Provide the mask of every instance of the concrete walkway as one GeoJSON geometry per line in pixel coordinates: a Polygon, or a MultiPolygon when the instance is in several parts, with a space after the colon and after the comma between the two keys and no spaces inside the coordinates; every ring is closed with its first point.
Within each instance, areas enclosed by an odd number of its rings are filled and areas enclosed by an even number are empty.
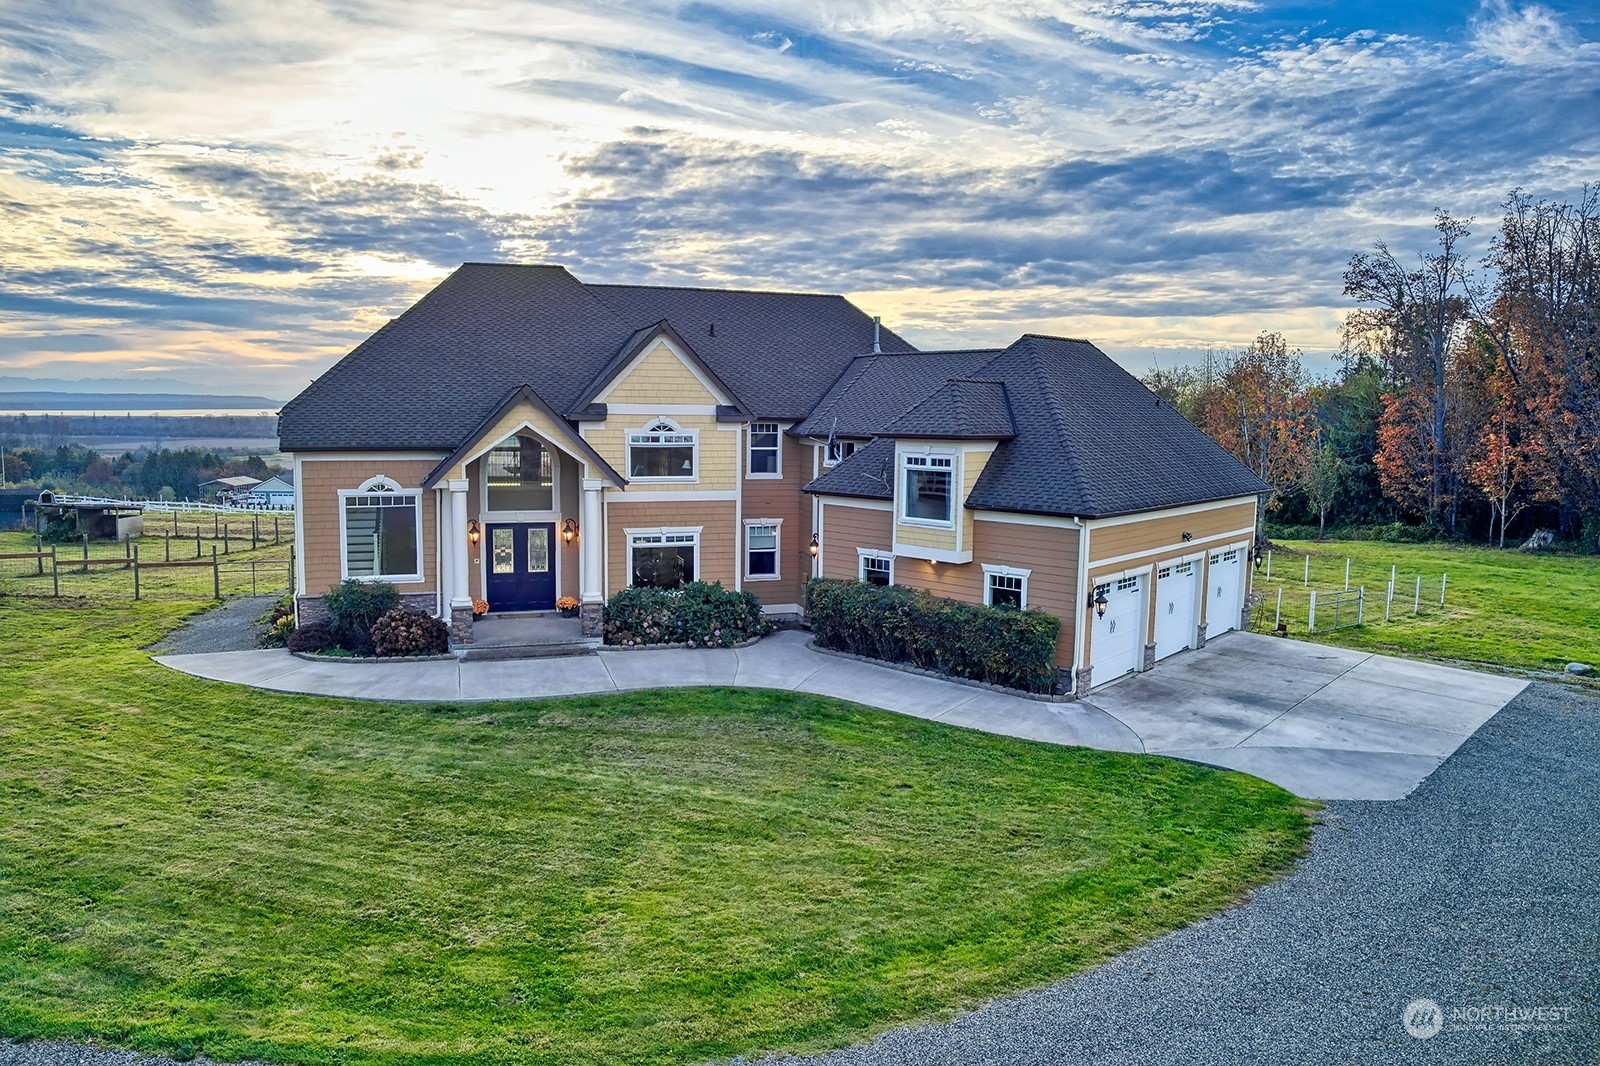
{"type": "Polygon", "coordinates": [[[275,650],[156,656],[156,662],[194,676],[284,692],[394,701],[463,701],[527,699],[698,685],[772,688],[831,696],[925,719],[1048,743],[1167,755],[1243,770],[1309,797],[1327,799],[1399,799],[1408,793],[1526,683],[1453,669],[1246,634],[1231,634],[1165,662],[1158,669],[1097,690],[1087,701],[1048,704],[813,651],[807,633],[781,632],[745,649],[602,651],[594,655],[532,660],[369,663],[312,662],[275,650]]]}

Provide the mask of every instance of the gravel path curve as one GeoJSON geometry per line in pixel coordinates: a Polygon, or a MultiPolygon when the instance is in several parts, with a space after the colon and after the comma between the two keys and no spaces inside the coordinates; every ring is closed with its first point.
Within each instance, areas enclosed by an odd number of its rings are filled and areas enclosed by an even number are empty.
{"type": "Polygon", "coordinates": [[[149,650],[162,654],[193,654],[254,650],[260,647],[260,637],[265,628],[257,621],[280,596],[274,594],[234,598],[193,617],[149,650]]]}
{"type": "MultiPolygon", "coordinates": [[[[1070,982],[1000,1000],[948,1023],[893,1031],[873,1043],[806,1060],[781,1059],[788,1066],[875,1066],[991,1064],[1026,1066],[1277,1063],[1322,1064],[1600,1064],[1600,827],[1600,700],[1560,686],[1537,683],[1503,709],[1404,802],[1328,804],[1310,856],[1293,875],[1256,893],[1249,903],[1132,951],[1070,982]],[[1408,1002],[1429,997],[1443,1008],[1442,1030],[1425,1040],[1409,1035],[1400,1018],[1408,1002]],[[1544,1018],[1517,1023],[1504,1012],[1542,1010],[1544,1018]]],[[[169,1060],[48,1042],[0,1045],[0,1066],[169,1066],[169,1060]]]]}
{"type": "Polygon", "coordinates": [[[1290,878],[1260,890],[1247,904],[1156,941],[1069,982],[995,1002],[946,1024],[894,1031],[867,1045],[807,1060],[813,1066],[1012,1064],[1020,1066],[1277,1063],[1322,1064],[1598,1064],[1600,1053],[1600,700],[1560,686],[1536,683],[1501,711],[1405,801],[1327,804],[1310,856],[1290,878]],[[1443,1008],[1443,1029],[1425,1040],[1412,1037],[1401,1022],[1404,1007],[1425,997],[1443,1008]],[[1541,1009],[1546,1016],[1520,1024],[1494,1012],[1541,1009]]]}

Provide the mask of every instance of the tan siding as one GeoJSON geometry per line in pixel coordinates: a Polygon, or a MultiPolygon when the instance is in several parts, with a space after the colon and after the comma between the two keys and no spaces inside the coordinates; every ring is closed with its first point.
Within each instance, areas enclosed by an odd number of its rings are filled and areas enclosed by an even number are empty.
{"type": "MultiPolygon", "coordinates": [[[[492,427],[484,431],[474,443],[474,450],[481,448],[486,450],[513,435],[525,426],[531,427],[535,433],[549,443],[557,453],[574,447],[565,432],[531,404],[523,402],[517,405],[492,427]]],[[[469,476],[465,464],[457,464],[441,478],[458,479],[469,476]]],[[[473,488],[473,507],[477,507],[482,497],[479,487],[475,484],[473,488]]]]}
{"type": "MultiPolygon", "coordinates": [[[[557,451],[558,470],[559,514],[555,518],[538,520],[552,522],[555,526],[557,550],[560,556],[557,595],[578,597],[580,585],[580,543],[584,532],[581,527],[581,464],[569,456],[557,451]],[[570,545],[560,539],[560,522],[569,517],[580,523],[579,534],[570,545]]],[[[482,462],[480,458],[470,463],[467,469],[469,484],[469,519],[476,519],[486,524],[481,507],[483,501],[482,462]]],[[[484,581],[483,544],[469,547],[469,588],[472,598],[483,598],[484,581]]]]}
{"type": "MultiPolygon", "coordinates": [[[[772,518],[781,519],[779,581],[746,580],[746,588],[766,604],[799,603],[812,568],[808,547],[811,531],[811,499],[799,490],[811,480],[812,449],[780,433],[780,478],[745,479],[743,489],[743,515],[745,519],[772,518]]],[[[741,554],[740,565],[745,565],[741,554]]]]}
{"type": "Polygon", "coordinates": [[[1153,512],[1149,518],[1111,526],[1094,527],[1090,540],[1091,564],[1106,559],[1138,553],[1155,552],[1185,543],[1181,537],[1184,532],[1190,532],[1194,543],[1237,530],[1253,528],[1256,513],[1253,500],[1244,503],[1186,515],[1164,516],[1159,512],[1153,512]]]}
{"type": "MultiPolygon", "coordinates": [[[[719,424],[713,415],[670,415],[671,420],[685,430],[698,430],[698,480],[694,482],[665,482],[631,481],[636,491],[675,492],[732,491],[737,486],[737,464],[742,462],[741,447],[744,435],[738,428],[719,424]]],[[[626,434],[642,429],[653,420],[647,415],[612,414],[605,423],[584,427],[584,437],[599,454],[625,477],[630,477],[627,462],[626,434]]]]}
{"type": "Polygon", "coordinates": [[[1077,530],[985,521],[975,523],[977,540],[972,568],[978,572],[980,583],[976,602],[983,602],[981,564],[1001,565],[1032,570],[1028,579],[1028,605],[1059,616],[1062,624],[1057,646],[1056,665],[1063,668],[1072,666],[1075,628],[1084,608],[1077,588],[1078,534],[1077,530]]]}
{"type": "Polygon", "coordinates": [[[824,498],[822,510],[822,557],[824,577],[855,580],[859,578],[858,547],[889,552],[892,542],[892,514],[886,510],[849,506],[844,501],[824,498]]]}
{"type": "Polygon", "coordinates": [[[659,342],[602,396],[602,401],[611,404],[715,404],[720,402],[664,343],[659,342]]]}
{"type": "Polygon", "coordinates": [[[682,503],[627,503],[622,495],[607,503],[608,595],[629,584],[627,528],[702,527],[696,561],[696,578],[705,581],[719,581],[728,589],[735,588],[735,567],[737,559],[735,528],[736,505],[734,501],[686,501],[682,503]]]}
{"type": "Polygon", "coordinates": [[[303,595],[321,595],[340,583],[342,572],[340,537],[339,491],[357,489],[365,480],[381,474],[419,493],[422,512],[422,582],[397,583],[396,587],[407,593],[434,592],[437,535],[436,492],[418,488],[423,478],[435,467],[437,460],[379,460],[307,460],[300,463],[301,507],[296,519],[302,524],[306,586],[303,595]]]}

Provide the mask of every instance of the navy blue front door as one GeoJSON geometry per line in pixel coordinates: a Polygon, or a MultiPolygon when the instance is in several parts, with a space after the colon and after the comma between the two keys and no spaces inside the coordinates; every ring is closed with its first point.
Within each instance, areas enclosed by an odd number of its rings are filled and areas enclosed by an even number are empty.
{"type": "Polygon", "coordinates": [[[491,611],[532,611],[553,609],[556,596],[553,524],[509,524],[487,526],[488,553],[487,598],[491,611]]]}

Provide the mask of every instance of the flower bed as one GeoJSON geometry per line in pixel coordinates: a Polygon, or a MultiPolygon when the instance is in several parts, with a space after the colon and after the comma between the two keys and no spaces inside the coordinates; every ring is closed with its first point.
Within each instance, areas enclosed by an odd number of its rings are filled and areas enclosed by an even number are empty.
{"type": "Polygon", "coordinates": [[[675,645],[686,647],[730,647],[767,634],[772,627],[762,614],[759,601],[749,592],[725,590],[719,583],[692,582],[673,590],[633,587],[616,592],[605,606],[604,643],[624,647],[675,645]]]}
{"type": "Polygon", "coordinates": [[[900,586],[878,586],[858,581],[817,579],[807,585],[807,613],[819,647],[896,663],[908,663],[940,674],[1037,693],[1051,693],[1055,683],[1054,656],[1061,620],[1038,610],[986,607],[936,597],[924,591],[900,586]]]}

